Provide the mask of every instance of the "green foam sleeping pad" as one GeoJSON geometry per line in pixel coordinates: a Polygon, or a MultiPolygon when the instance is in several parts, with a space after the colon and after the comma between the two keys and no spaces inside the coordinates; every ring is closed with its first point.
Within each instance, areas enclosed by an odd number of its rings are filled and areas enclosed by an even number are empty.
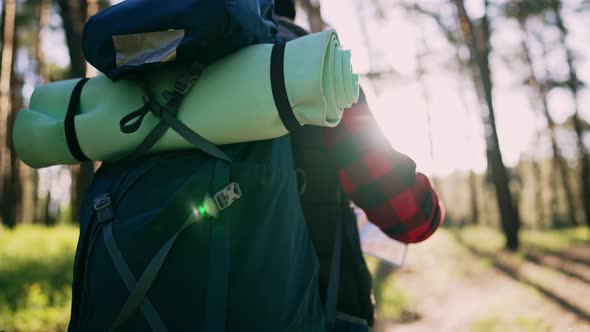
{"type": "MultiPolygon", "coordinates": [[[[220,145],[277,138],[288,133],[281,120],[273,99],[270,76],[270,62],[273,44],[259,44],[242,49],[208,66],[194,86],[184,97],[177,116],[179,120],[215,145],[220,145]]],[[[350,51],[341,49],[337,35],[334,31],[324,31],[291,41],[286,44],[284,63],[285,84],[289,101],[295,116],[300,124],[332,127],[338,125],[344,109],[350,107],[358,98],[358,76],[352,72],[350,51]]],[[[121,132],[119,122],[125,115],[143,106],[141,89],[135,82],[124,80],[113,82],[103,75],[88,80],[81,93],[80,114],[75,117],[76,136],[82,150],[91,160],[108,161],[119,159],[134,150],[160,120],[150,112],[144,119],[139,130],[129,134],[121,132]]],[[[35,90],[30,101],[30,108],[18,112],[13,131],[14,146],[19,156],[27,165],[37,168],[60,164],[74,164],[79,163],[72,155],[67,144],[64,128],[64,121],[71,95],[78,79],[45,84],[35,90]]],[[[145,78],[151,96],[160,96],[163,91],[171,89],[175,81],[188,67],[180,65],[155,70],[145,78]]],[[[151,149],[149,153],[194,148],[191,144],[170,128],[166,133],[151,149]]]]}

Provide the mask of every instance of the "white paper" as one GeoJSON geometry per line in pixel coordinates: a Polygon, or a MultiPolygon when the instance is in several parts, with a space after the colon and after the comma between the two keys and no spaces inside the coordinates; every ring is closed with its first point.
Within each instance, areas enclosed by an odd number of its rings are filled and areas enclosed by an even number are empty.
{"type": "Polygon", "coordinates": [[[407,251],[407,244],[396,240],[389,237],[385,234],[376,226],[367,220],[365,213],[360,208],[355,208],[355,213],[357,217],[357,221],[362,250],[366,254],[377,258],[396,267],[400,267],[404,265],[407,251]]]}

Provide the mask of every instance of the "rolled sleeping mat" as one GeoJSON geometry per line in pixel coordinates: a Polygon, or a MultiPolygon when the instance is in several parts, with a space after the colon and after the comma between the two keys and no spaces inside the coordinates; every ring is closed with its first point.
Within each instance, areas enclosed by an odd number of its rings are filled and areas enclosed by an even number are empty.
{"type": "MultiPolygon", "coordinates": [[[[215,145],[220,145],[277,138],[301,125],[312,125],[330,127],[338,125],[344,109],[349,107],[358,100],[358,76],[352,73],[350,51],[342,50],[336,33],[332,30],[306,36],[286,43],[283,55],[280,45],[260,44],[242,49],[209,65],[190,91],[185,95],[179,107],[177,118],[183,123],[215,145]],[[291,117],[284,114],[285,107],[291,112],[291,117]]],[[[19,156],[27,165],[37,168],[60,164],[75,164],[80,162],[69,149],[68,140],[76,140],[82,153],[91,160],[110,161],[118,159],[133,151],[161,119],[148,112],[137,131],[126,134],[121,131],[119,123],[122,118],[143,106],[142,92],[137,83],[126,80],[113,82],[103,75],[86,81],[78,100],[70,99],[79,80],[69,80],[45,84],[35,90],[30,101],[30,108],[18,112],[13,131],[14,146],[19,156]],[[79,114],[67,121],[66,116],[69,104],[79,102],[79,114]]],[[[160,96],[164,90],[170,90],[174,83],[187,69],[187,65],[176,65],[147,73],[145,79],[151,96],[160,96]]],[[[195,148],[191,144],[170,128],[151,149],[149,153],[195,148]]]]}

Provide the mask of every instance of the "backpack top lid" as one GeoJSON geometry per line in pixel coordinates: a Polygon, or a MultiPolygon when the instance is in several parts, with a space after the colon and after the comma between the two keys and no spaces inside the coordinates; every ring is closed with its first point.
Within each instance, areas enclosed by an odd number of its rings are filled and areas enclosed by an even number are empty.
{"type": "Polygon", "coordinates": [[[260,43],[276,43],[277,27],[272,17],[273,7],[273,0],[176,0],[172,1],[150,0],[127,0],[102,11],[89,19],[84,29],[82,45],[86,60],[115,82],[126,74],[162,64],[177,62],[199,62],[206,65],[242,47],[260,43]]]}

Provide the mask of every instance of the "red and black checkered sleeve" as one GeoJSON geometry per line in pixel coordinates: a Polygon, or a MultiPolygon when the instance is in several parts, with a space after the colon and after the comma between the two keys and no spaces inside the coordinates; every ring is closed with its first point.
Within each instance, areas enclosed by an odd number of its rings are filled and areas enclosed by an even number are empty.
{"type": "Polygon", "coordinates": [[[326,132],[326,146],[336,167],[343,190],[354,203],[364,210],[369,220],[392,238],[407,243],[421,242],[433,234],[443,220],[443,208],[427,176],[417,172],[415,162],[407,156],[393,149],[381,131],[366,103],[362,97],[361,101],[346,111],[339,126],[326,132]]]}

